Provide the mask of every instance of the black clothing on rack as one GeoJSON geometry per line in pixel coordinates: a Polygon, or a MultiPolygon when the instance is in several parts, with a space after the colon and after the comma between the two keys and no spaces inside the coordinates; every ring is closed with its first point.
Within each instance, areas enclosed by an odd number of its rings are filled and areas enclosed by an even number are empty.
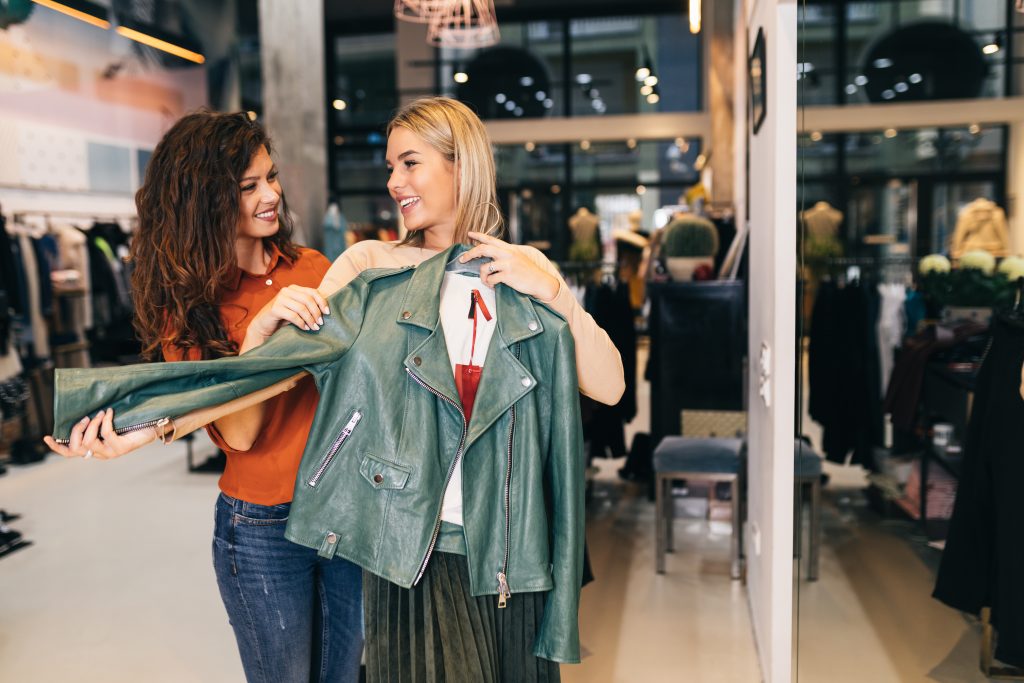
{"type": "Polygon", "coordinates": [[[589,444],[589,457],[620,457],[626,455],[624,426],[636,416],[636,351],[637,341],[628,285],[620,282],[616,285],[605,283],[587,288],[585,299],[585,309],[591,314],[598,325],[606,331],[621,356],[625,378],[625,391],[619,402],[613,406],[604,405],[583,397],[587,419],[584,425],[584,438],[589,444]]]}
{"type": "Polygon", "coordinates": [[[834,462],[845,462],[849,451],[853,451],[852,462],[870,469],[875,467],[873,448],[882,445],[884,438],[878,345],[876,332],[879,307],[877,289],[855,282],[841,288],[832,280],[820,284],[813,308],[809,349],[809,414],[823,427],[822,448],[827,458],[834,462]]]}
{"type": "Polygon", "coordinates": [[[6,219],[0,214],[0,287],[7,292],[7,305],[14,309],[15,313],[20,315],[26,313],[23,307],[22,298],[21,283],[18,277],[18,267],[16,263],[13,246],[14,242],[6,230],[6,219]]]}
{"type": "Polygon", "coordinates": [[[1024,459],[1020,452],[1024,437],[1024,403],[1019,392],[1024,351],[1024,326],[996,319],[993,324],[993,336],[976,381],[974,399],[965,445],[963,466],[945,549],[943,553],[933,596],[950,607],[977,615],[986,605],[992,608],[992,623],[999,634],[995,657],[1008,664],[1024,667],[1024,548],[1020,531],[1024,526],[1024,459]]]}

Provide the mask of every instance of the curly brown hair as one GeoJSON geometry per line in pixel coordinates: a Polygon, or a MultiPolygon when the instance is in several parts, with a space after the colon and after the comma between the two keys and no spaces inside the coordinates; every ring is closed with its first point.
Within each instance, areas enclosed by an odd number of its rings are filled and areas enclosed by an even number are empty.
{"type": "MultiPolygon", "coordinates": [[[[148,164],[143,185],[136,194],[139,227],[130,247],[133,266],[131,279],[136,312],[134,326],[143,346],[143,355],[152,360],[160,357],[163,343],[187,352],[199,348],[203,360],[237,354],[237,345],[229,339],[217,306],[226,287],[237,275],[235,243],[240,211],[240,180],[261,145],[271,154],[271,142],[265,130],[244,113],[225,114],[204,110],[183,117],[162,137],[148,164]]],[[[285,256],[295,259],[299,252],[291,240],[292,228],[283,194],[278,209],[279,229],[275,235],[264,239],[265,248],[275,245],[285,256]]]]}

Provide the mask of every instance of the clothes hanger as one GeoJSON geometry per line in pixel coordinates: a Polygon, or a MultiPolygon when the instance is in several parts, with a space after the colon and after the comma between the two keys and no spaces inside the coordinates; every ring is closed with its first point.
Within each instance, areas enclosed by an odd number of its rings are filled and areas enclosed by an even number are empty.
{"type": "Polygon", "coordinates": [[[446,265],[445,270],[446,273],[455,273],[469,277],[479,277],[481,265],[494,261],[489,257],[479,257],[463,263],[459,261],[460,255],[450,260],[446,265]]]}

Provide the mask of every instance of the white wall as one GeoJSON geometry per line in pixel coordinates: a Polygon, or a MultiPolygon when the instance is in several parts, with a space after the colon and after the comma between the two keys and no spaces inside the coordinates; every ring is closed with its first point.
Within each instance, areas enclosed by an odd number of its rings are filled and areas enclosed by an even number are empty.
{"type": "Polygon", "coordinates": [[[0,201],[5,212],[42,210],[122,213],[134,210],[132,195],[140,180],[138,152],[152,149],[167,128],[184,113],[205,103],[206,90],[205,69],[193,66],[170,70],[144,63],[132,52],[132,42],[110,30],[103,30],[38,5],[27,22],[0,32],[0,201]],[[96,152],[117,154],[128,163],[104,168],[96,152]],[[103,75],[114,64],[121,65],[111,78],[103,75]],[[115,179],[125,180],[115,192],[109,189],[115,179]]]}
{"type": "MultiPolygon", "coordinates": [[[[749,152],[750,298],[749,343],[748,522],[746,541],[748,594],[763,677],[769,683],[789,682],[792,675],[793,593],[793,461],[795,366],[796,180],[796,112],[797,0],[748,0],[736,17],[746,17],[745,33],[736,41],[751,51],[759,27],[765,34],[767,86],[767,114],[759,133],[744,140],[749,152]]],[[[738,98],[737,125],[742,128],[747,119],[745,94],[738,98]]],[[[738,64],[743,74],[736,83],[738,93],[746,88],[746,59],[741,56],[738,64]]],[[[738,165],[742,163],[744,148],[737,140],[738,165]]],[[[745,182],[739,175],[737,189],[745,182]]]]}

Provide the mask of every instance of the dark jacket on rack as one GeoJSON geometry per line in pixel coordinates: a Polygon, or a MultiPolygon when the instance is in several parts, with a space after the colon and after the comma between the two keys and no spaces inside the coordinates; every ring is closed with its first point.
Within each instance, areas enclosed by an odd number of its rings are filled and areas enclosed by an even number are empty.
{"type": "Polygon", "coordinates": [[[883,438],[883,418],[880,407],[881,393],[876,329],[878,312],[877,289],[854,283],[840,289],[834,282],[823,282],[818,291],[813,310],[808,356],[810,393],[809,398],[809,415],[823,426],[822,448],[829,460],[843,463],[852,449],[852,462],[874,469],[873,447],[881,445],[883,438]]]}
{"type": "Polygon", "coordinates": [[[443,495],[458,458],[462,461],[464,520],[473,596],[506,592],[501,573],[513,600],[517,592],[548,592],[533,654],[560,662],[579,662],[578,615],[584,528],[584,467],[573,337],[565,321],[547,308],[505,286],[497,286],[497,331],[490,345],[470,422],[464,420],[439,318],[439,290],[448,260],[466,249],[458,245],[413,268],[366,271],[328,300],[331,311],[319,333],[305,332],[288,325],[261,346],[241,356],[208,361],[132,366],[101,370],[57,370],[54,435],[67,438],[75,421],[106,406],[114,407],[119,431],[231,400],[276,383],[305,368],[315,378],[321,397],[299,471],[286,536],[328,558],[337,554],[402,587],[414,585],[423,574],[437,539],[443,495]]]}
{"type": "Polygon", "coordinates": [[[1021,540],[1021,530],[1024,526],[1024,505],[1021,501],[1021,491],[1024,486],[1024,459],[1021,455],[1021,445],[1024,441],[1024,402],[1020,394],[1021,368],[1024,361],[1024,323],[1011,324],[997,319],[994,323],[991,345],[979,371],[965,446],[964,460],[948,537],[938,573],[934,597],[956,609],[976,615],[986,606],[993,608],[991,620],[998,633],[997,658],[1008,664],[1024,667],[1024,544],[1021,540]]]}
{"type": "Polygon", "coordinates": [[[585,412],[584,431],[586,440],[590,442],[590,457],[618,457],[627,455],[624,426],[636,416],[636,335],[633,312],[630,301],[628,283],[620,282],[615,286],[603,283],[586,289],[585,307],[600,327],[606,331],[620,354],[622,361],[626,387],[622,398],[613,406],[606,406],[584,396],[585,412]]]}

